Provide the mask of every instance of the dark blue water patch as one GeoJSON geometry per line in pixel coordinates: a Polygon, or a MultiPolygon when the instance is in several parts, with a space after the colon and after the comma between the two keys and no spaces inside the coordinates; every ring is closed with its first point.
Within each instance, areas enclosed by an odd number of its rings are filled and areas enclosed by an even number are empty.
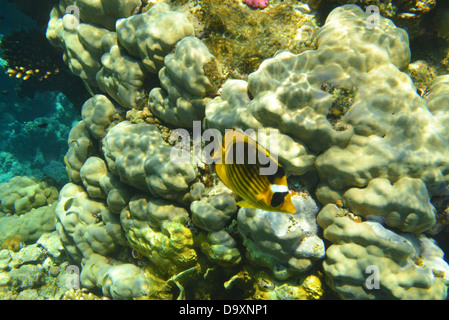
{"type": "Polygon", "coordinates": [[[20,11],[16,9],[14,4],[6,0],[2,0],[0,3],[0,34],[8,34],[14,30],[23,28],[27,29],[36,27],[36,22],[31,18],[20,11]]]}

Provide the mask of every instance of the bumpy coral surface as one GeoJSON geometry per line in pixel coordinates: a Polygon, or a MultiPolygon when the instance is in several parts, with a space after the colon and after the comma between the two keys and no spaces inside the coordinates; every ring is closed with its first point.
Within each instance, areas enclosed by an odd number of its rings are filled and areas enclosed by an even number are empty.
{"type": "Polygon", "coordinates": [[[449,266],[443,259],[444,254],[432,240],[423,235],[416,236],[412,234],[398,234],[385,228],[377,222],[361,222],[351,219],[348,211],[343,210],[332,204],[328,204],[319,212],[318,223],[324,228],[324,237],[334,243],[326,251],[327,257],[323,265],[329,285],[343,298],[348,299],[445,299],[447,295],[447,274],[449,266]]]}
{"type": "Polygon", "coordinates": [[[29,177],[24,177],[16,176],[8,182],[0,184],[0,210],[5,213],[10,213],[19,215],[30,211],[31,209],[40,207],[54,203],[57,200],[58,194],[56,187],[49,185],[43,181],[39,181],[35,178],[29,177]]]}
{"type": "MultiPolygon", "coordinates": [[[[446,299],[449,268],[437,243],[429,237],[446,226],[449,155],[447,97],[449,90],[448,76],[435,78],[426,92],[419,94],[406,71],[411,58],[408,33],[381,15],[375,28],[366,26],[371,15],[355,5],[345,5],[332,10],[321,28],[317,28],[311,8],[320,8],[319,2],[271,4],[263,10],[254,10],[236,1],[200,1],[196,7],[188,1],[181,5],[134,0],[62,0],[53,8],[46,33],[50,43],[62,50],[64,60],[72,72],[84,80],[92,95],[82,107],[82,120],[74,125],[70,133],[65,163],[70,182],[61,189],[57,205],[40,207],[24,214],[23,225],[12,227],[19,219],[16,215],[1,217],[0,242],[17,235],[30,242],[40,237],[45,226],[55,229],[64,249],[80,269],[80,288],[115,299],[320,299],[328,289],[344,299],[446,299]],[[237,207],[237,197],[216,178],[212,169],[199,159],[197,151],[205,146],[194,139],[185,142],[186,161],[170,161],[180,149],[170,133],[181,132],[198,136],[193,121],[201,122],[204,129],[252,129],[261,144],[276,154],[288,177],[297,213],[291,215],[237,207]],[[70,15],[64,15],[67,4],[79,7],[81,19],[77,27],[72,29],[70,15]],[[249,50],[252,57],[239,54],[236,45],[249,50]],[[275,16],[287,23],[269,26],[275,16]],[[275,36],[280,27],[295,26],[275,36]],[[241,36],[235,36],[241,25],[241,36]],[[276,135],[276,144],[269,139],[276,135]]],[[[39,262],[25,265],[8,278],[20,291],[42,283],[45,273],[39,262]]],[[[0,251],[0,266],[9,266],[12,253],[0,251]]],[[[423,14],[433,3],[420,1],[404,9],[419,7],[423,14]]],[[[20,197],[9,196],[1,208],[13,208],[20,197]]],[[[67,291],[66,297],[81,297],[86,291],[67,291]]]]}

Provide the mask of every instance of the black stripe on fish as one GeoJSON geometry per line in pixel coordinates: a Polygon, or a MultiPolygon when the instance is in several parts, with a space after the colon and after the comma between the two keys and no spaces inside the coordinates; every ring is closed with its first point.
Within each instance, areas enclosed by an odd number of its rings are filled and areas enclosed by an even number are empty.
{"type": "Polygon", "coordinates": [[[251,167],[256,165],[248,164],[248,153],[249,151],[245,142],[237,139],[235,139],[230,145],[227,153],[226,160],[231,160],[230,153],[232,149],[232,167],[235,167],[235,173],[238,177],[238,179],[241,183],[241,187],[247,196],[251,196],[253,199],[255,194],[258,194],[257,186],[253,180],[254,178],[251,174],[251,167]],[[237,153],[242,151],[243,149],[243,159],[238,159],[243,161],[243,164],[239,164],[237,161],[237,153]],[[240,148],[236,146],[239,144],[240,148]],[[248,190],[249,187],[252,190],[248,190]]]}
{"type": "Polygon", "coordinates": [[[245,181],[241,180],[244,179],[244,175],[240,170],[240,166],[234,165],[233,164],[230,168],[231,175],[233,182],[233,183],[236,188],[237,194],[243,198],[247,198],[250,197],[251,199],[251,193],[248,192],[248,188],[246,187],[245,186],[245,181]]]}
{"type": "Polygon", "coordinates": [[[280,179],[281,179],[285,176],[285,172],[283,168],[279,165],[278,164],[278,168],[275,174],[271,175],[267,175],[267,177],[271,184],[279,184],[277,180],[280,179]]]}
{"type": "Polygon", "coordinates": [[[277,192],[273,193],[273,194],[270,205],[275,208],[282,204],[284,201],[285,197],[288,193],[288,191],[286,192],[277,192]]]}
{"type": "Polygon", "coordinates": [[[254,195],[258,193],[255,187],[253,182],[250,178],[247,171],[248,170],[245,165],[236,165],[239,175],[240,180],[245,193],[248,196],[254,199],[254,195]]]}
{"type": "Polygon", "coordinates": [[[267,187],[268,186],[267,181],[263,181],[265,180],[264,177],[260,176],[259,171],[259,167],[255,165],[252,165],[250,168],[250,174],[253,178],[255,182],[254,183],[258,185],[259,189],[265,191],[265,190],[267,187]]]}

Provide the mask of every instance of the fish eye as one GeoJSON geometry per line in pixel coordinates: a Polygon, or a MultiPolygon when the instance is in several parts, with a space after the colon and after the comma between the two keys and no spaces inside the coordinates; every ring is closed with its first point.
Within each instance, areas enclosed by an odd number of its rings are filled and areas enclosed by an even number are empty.
{"type": "Polygon", "coordinates": [[[277,207],[283,203],[284,201],[285,196],[288,194],[288,190],[287,192],[274,192],[272,197],[270,205],[273,207],[277,207]]]}

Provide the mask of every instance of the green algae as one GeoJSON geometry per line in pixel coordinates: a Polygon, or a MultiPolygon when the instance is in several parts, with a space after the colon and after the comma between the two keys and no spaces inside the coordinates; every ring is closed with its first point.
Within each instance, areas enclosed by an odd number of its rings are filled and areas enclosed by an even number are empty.
{"type": "Polygon", "coordinates": [[[236,0],[201,0],[201,9],[194,13],[204,25],[204,35],[202,39],[212,53],[228,71],[231,78],[244,79],[250,73],[256,70],[262,61],[273,56],[278,50],[288,50],[294,53],[299,53],[305,50],[314,48],[311,36],[316,27],[313,15],[301,13],[295,1],[286,1],[279,3],[271,4],[263,10],[251,8],[236,0]]]}

